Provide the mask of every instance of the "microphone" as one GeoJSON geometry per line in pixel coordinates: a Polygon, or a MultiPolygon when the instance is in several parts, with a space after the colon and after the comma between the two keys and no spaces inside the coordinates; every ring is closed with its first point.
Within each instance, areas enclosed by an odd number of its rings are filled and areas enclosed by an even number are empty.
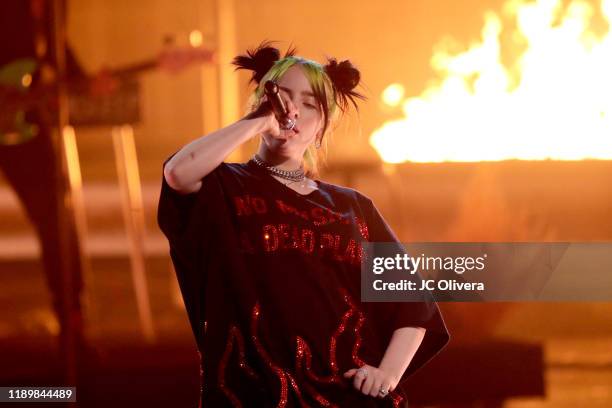
{"type": "Polygon", "coordinates": [[[264,86],[264,90],[268,100],[269,100],[276,118],[279,123],[281,128],[287,130],[293,129],[296,123],[295,120],[288,117],[288,111],[280,96],[279,89],[278,85],[272,80],[267,80],[264,86]]]}

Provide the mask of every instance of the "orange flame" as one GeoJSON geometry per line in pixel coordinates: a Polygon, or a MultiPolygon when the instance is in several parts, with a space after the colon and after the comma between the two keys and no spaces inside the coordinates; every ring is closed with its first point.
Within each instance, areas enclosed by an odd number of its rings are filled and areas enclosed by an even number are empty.
{"type": "MultiPolygon", "coordinates": [[[[400,103],[405,117],[400,120],[386,122],[371,135],[370,142],[385,162],[499,161],[509,159],[546,160],[612,159],[612,36],[607,33],[598,37],[591,27],[595,7],[584,1],[574,0],[562,8],[562,0],[509,0],[504,7],[504,12],[516,22],[512,38],[525,40],[525,49],[508,68],[501,61],[503,21],[499,15],[491,11],[486,13],[480,41],[462,53],[451,55],[444,44],[435,51],[430,64],[442,77],[438,84],[427,87],[420,96],[406,98],[400,103]]],[[[605,23],[612,24],[612,0],[596,1],[605,23]]],[[[389,95],[398,95],[398,84],[392,84],[382,95],[383,101],[391,106],[389,95]]]]}

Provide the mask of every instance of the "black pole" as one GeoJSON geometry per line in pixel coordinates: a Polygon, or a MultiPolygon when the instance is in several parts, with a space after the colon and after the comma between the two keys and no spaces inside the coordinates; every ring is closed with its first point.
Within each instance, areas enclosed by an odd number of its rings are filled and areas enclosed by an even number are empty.
{"type": "MultiPolygon", "coordinates": [[[[56,188],[59,193],[57,197],[59,234],[58,238],[61,250],[62,285],[61,302],[61,319],[64,323],[64,332],[60,339],[60,354],[62,359],[64,379],[68,385],[75,385],[77,378],[77,355],[76,350],[77,330],[74,319],[72,318],[74,306],[73,302],[74,280],[74,273],[71,269],[75,263],[71,261],[71,256],[79,256],[71,251],[69,234],[72,212],[72,203],[65,155],[63,145],[63,131],[68,123],[68,95],[65,81],[59,80],[57,86],[57,108],[55,120],[55,131],[51,131],[54,153],[57,158],[57,169],[58,175],[56,188]]],[[[66,59],[65,0],[53,0],[52,18],[53,22],[52,27],[57,78],[66,78],[66,59]]]]}

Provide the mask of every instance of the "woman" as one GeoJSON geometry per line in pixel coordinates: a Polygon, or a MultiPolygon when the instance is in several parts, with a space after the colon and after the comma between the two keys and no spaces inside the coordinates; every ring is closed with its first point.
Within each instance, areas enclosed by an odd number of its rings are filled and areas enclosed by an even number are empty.
{"type": "Polygon", "coordinates": [[[361,241],[399,242],[370,199],[356,190],[317,180],[317,158],[333,122],[362,96],[353,89],[359,84],[359,71],[348,61],[329,59],[326,66],[297,56],[292,48],[282,59],[278,50],[267,42],[233,60],[238,69],[252,70],[256,89],[251,100],[251,113],[237,122],[191,142],[165,160],[157,222],[170,242],[170,251],[201,358],[201,406],[319,406],[364,407],[401,406],[406,397],[398,385],[432,358],[450,338],[435,302],[409,303],[360,302],[361,241]],[[262,88],[268,79],[276,82],[295,127],[291,130],[281,129],[262,88]],[[245,163],[227,163],[223,161],[237,146],[261,134],[258,153],[245,163]]]}

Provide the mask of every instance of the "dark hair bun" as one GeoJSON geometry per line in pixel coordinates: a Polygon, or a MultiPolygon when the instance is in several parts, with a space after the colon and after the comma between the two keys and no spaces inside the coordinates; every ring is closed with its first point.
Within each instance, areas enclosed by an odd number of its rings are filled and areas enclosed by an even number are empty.
{"type": "Polygon", "coordinates": [[[365,96],[353,90],[360,82],[360,72],[348,59],[338,63],[335,58],[328,58],[328,62],[325,66],[325,71],[333,83],[337,94],[339,105],[343,111],[347,110],[349,101],[357,108],[355,98],[365,99],[365,96]]]}
{"type": "MultiPolygon", "coordinates": [[[[242,55],[236,56],[231,63],[236,66],[235,70],[243,69],[252,70],[253,74],[249,82],[255,82],[259,84],[261,80],[274,64],[274,63],[280,59],[280,52],[278,49],[271,46],[272,41],[263,41],[256,49],[247,50],[247,55],[242,55]]],[[[294,55],[296,49],[290,49],[285,55],[285,57],[294,55]]]]}
{"type": "Polygon", "coordinates": [[[359,84],[360,78],[360,72],[352,64],[348,59],[338,63],[335,58],[331,58],[325,68],[326,72],[335,85],[338,90],[342,92],[348,92],[355,88],[359,84]]]}

